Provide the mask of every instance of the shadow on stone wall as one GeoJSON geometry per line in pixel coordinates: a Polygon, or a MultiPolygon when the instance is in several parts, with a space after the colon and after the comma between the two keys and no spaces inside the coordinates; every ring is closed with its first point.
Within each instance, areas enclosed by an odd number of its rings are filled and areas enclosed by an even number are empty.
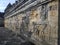
{"type": "Polygon", "coordinates": [[[34,43],[30,42],[23,42],[25,43],[21,43],[21,45],[36,45],[34,43]]]}
{"type": "Polygon", "coordinates": [[[0,27],[4,27],[4,24],[1,24],[0,27]]]}

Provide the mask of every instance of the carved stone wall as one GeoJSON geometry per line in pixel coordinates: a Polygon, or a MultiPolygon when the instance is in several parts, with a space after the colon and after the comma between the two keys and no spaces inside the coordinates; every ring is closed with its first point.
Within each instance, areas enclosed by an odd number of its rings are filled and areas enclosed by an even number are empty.
{"type": "Polygon", "coordinates": [[[25,31],[31,31],[32,32],[31,39],[33,38],[34,39],[38,41],[39,43],[40,41],[40,39],[47,42],[48,43],[52,45],[57,45],[58,31],[58,1],[54,0],[56,1],[53,1],[49,3],[44,4],[35,8],[31,8],[31,10],[24,12],[20,14],[20,13],[7,19],[5,19],[5,27],[11,29],[16,32],[19,33],[25,31]]]}
{"type": "Polygon", "coordinates": [[[56,45],[57,45],[58,32],[58,2],[56,1],[52,1],[54,2],[49,3],[49,5],[48,5],[50,9],[48,13],[48,19],[50,28],[51,26],[50,34],[51,34],[50,38],[53,44],[56,45]]]}
{"type": "MultiPolygon", "coordinates": [[[[34,10],[32,11],[32,15],[31,16],[30,22],[32,22],[30,24],[33,25],[33,35],[32,35],[32,39],[35,36],[35,39],[39,40],[39,38],[48,42],[48,43],[50,43],[51,45],[57,45],[57,42],[58,40],[57,39],[58,39],[58,2],[56,1],[51,2],[52,3],[46,4],[41,6],[43,8],[41,9],[40,18],[38,17],[38,10],[34,10]],[[35,24],[33,24],[33,21],[35,24]],[[39,23],[38,21],[40,21],[39,23]],[[52,8],[50,9],[50,8],[52,8]],[[45,8],[45,9],[44,9],[45,8]],[[35,16],[36,16],[36,17],[35,16]],[[37,17],[38,17],[38,18],[37,17]],[[39,18],[39,19],[38,19],[39,18]],[[37,22],[38,22],[38,23],[37,22]],[[41,23],[42,22],[42,23],[41,23]]],[[[32,27],[32,26],[31,27],[32,27]]]]}

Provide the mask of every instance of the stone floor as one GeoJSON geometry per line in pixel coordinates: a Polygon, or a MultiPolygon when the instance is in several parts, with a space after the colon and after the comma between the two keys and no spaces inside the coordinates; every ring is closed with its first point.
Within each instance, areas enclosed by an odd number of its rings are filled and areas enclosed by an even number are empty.
{"type": "Polygon", "coordinates": [[[22,39],[13,32],[12,31],[7,29],[3,27],[0,27],[0,45],[35,45],[30,42],[26,42],[25,44],[25,40],[22,39]]]}

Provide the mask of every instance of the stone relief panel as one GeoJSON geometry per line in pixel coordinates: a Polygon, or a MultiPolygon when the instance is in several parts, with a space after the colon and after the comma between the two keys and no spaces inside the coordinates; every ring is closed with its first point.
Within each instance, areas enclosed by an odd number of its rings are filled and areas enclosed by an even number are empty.
{"type": "Polygon", "coordinates": [[[14,27],[16,32],[18,29],[18,23],[19,25],[17,16],[15,16],[14,19],[14,27]]]}
{"type": "Polygon", "coordinates": [[[38,14],[36,9],[32,9],[31,12],[31,19],[37,18],[37,16],[38,14]]]}
{"type": "Polygon", "coordinates": [[[12,20],[13,19],[9,18],[9,23],[11,31],[12,29],[12,20]]]}
{"type": "Polygon", "coordinates": [[[40,11],[41,15],[40,14],[41,21],[42,21],[46,20],[48,17],[48,9],[47,4],[43,5],[41,7],[41,13],[40,11]]]}
{"type": "MultiPolygon", "coordinates": [[[[48,22],[48,15],[47,4],[45,5],[43,5],[39,8],[41,8],[40,11],[40,18],[36,21],[35,19],[36,22],[33,22],[36,24],[33,24],[34,30],[33,28],[34,32],[33,30],[34,34],[34,36],[35,34],[37,38],[38,37],[44,40],[46,36],[45,35],[45,31],[46,29],[45,28],[47,27],[47,23],[45,21],[45,23],[43,22],[47,19],[48,22]],[[40,22],[39,23],[39,21],[40,21],[40,22]],[[41,22],[42,22],[42,23],[41,24],[41,22]]],[[[40,10],[37,10],[35,14],[31,14],[36,16],[35,18],[38,19],[36,18],[37,16],[35,15],[38,15],[39,17],[39,14],[37,12],[40,10]]],[[[34,19],[33,18],[33,20],[34,20],[34,19]]],[[[49,37],[48,36],[48,38],[49,38],[49,37]]]]}
{"type": "Polygon", "coordinates": [[[22,21],[22,16],[20,15],[16,16],[18,17],[18,28],[20,29],[22,21]]]}
{"type": "Polygon", "coordinates": [[[58,35],[57,36],[58,32],[58,2],[57,1],[53,1],[53,2],[48,4],[49,8],[48,15],[49,24],[51,28],[51,34],[50,32],[51,36],[50,40],[52,44],[57,45],[57,41],[58,35]]]}
{"type": "Polygon", "coordinates": [[[5,26],[7,29],[7,19],[5,19],[4,24],[5,22],[5,26]]]}
{"type": "Polygon", "coordinates": [[[11,17],[11,27],[14,32],[14,30],[13,19],[13,17],[11,17]]]}
{"type": "MultiPolygon", "coordinates": [[[[46,35],[45,31],[47,30],[47,25],[42,25],[36,24],[34,28],[34,34],[36,37],[36,39],[40,39],[45,40],[46,35]]],[[[48,38],[49,38],[49,37],[48,36],[48,38]]]]}
{"type": "Polygon", "coordinates": [[[33,22],[37,22],[37,20],[38,14],[36,9],[32,9],[30,13],[29,20],[29,27],[32,29],[30,29],[33,33],[33,26],[34,28],[33,22]]]}
{"type": "Polygon", "coordinates": [[[9,30],[10,28],[10,17],[8,22],[9,24],[9,30]]]}
{"type": "Polygon", "coordinates": [[[31,38],[32,37],[33,37],[34,35],[35,39],[40,39],[44,40],[48,42],[51,42],[52,44],[53,45],[57,45],[54,43],[58,41],[55,40],[58,38],[57,35],[58,31],[57,33],[58,27],[58,5],[57,7],[58,3],[54,1],[55,2],[52,2],[48,4],[41,5],[39,9],[32,9],[29,13],[23,14],[20,15],[20,14],[12,17],[8,19],[5,20],[5,27],[8,27],[15,31],[19,31],[17,30],[21,31],[22,34],[22,32],[25,33],[23,32],[28,30],[32,32],[31,38]],[[22,15],[22,16],[21,17],[21,15],[22,15]],[[45,22],[44,23],[44,21],[45,21],[45,22]]]}

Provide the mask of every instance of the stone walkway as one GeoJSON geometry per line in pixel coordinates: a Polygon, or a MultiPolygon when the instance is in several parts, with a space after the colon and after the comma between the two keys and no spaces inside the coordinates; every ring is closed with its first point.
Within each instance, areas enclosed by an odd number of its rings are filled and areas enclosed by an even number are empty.
{"type": "Polygon", "coordinates": [[[24,39],[23,40],[21,35],[16,35],[14,32],[11,31],[11,30],[9,30],[3,27],[0,27],[0,45],[35,45],[29,42],[26,42],[24,39]],[[26,42],[26,43],[25,42],[26,42]]]}

